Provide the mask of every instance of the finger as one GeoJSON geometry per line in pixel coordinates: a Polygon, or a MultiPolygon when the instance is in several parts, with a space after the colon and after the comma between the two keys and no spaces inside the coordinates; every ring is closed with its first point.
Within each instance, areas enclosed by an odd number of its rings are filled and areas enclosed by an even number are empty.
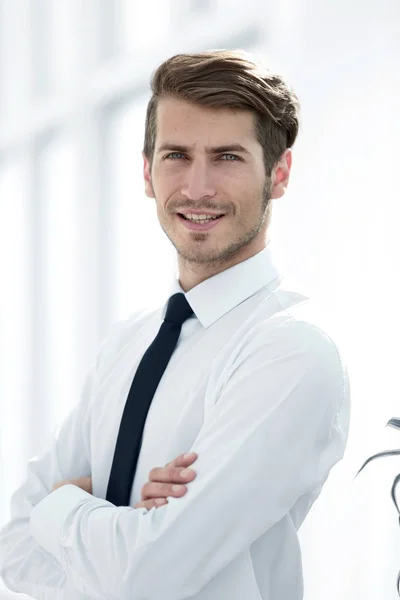
{"type": "Polygon", "coordinates": [[[183,467],[168,466],[164,467],[160,467],[152,469],[149,474],[149,482],[169,483],[178,484],[185,484],[193,480],[196,475],[196,473],[192,468],[188,467],[183,467]]]}
{"type": "Polygon", "coordinates": [[[141,494],[141,500],[147,500],[153,498],[165,498],[169,496],[174,497],[181,497],[186,493],[187,489],[186,485],[180,484],[175,484],[155,482],[148,482],[142,487],[141,494]]]}
{"type": "Polygon", "coordinates": [[[193,453],[183,454],[173,460],[163,467],[154,468],[149,474],[149,480],[162,482],[179,483],[183,480],[187,481],[191,481],[195,472],[191,469],[182,476],[181,474],[184,469],[187,468],[197,460],[198,454],[194,452],[193,453]]]}
{"type": "Polygon", "coordinates": [[[149,510],[154,507],[158,508],[159,507],[168,503],[168,500],[164,498],[155,498],[157,499],[152,499],[144,501],[139,502],[133,506],[135,507],[133,508],[145,508],[149,510]]]}
{"type": "Polygon", "coordinates": [[[166,466],[183,467],[193,464],[193,462],[197,459],[198,455],[194,452],[190,452],[190,453],[180,455],[172,461],[168,462],[166,466]]]}

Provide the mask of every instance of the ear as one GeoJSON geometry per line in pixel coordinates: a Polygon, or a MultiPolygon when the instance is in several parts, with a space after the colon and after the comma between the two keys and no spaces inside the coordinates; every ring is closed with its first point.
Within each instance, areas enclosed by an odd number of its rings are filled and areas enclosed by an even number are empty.
{"type": "Polygon", "coordinates": [[[150,198],[155,198],[155,196],[152,184],[151,178],[151,174],[150,163],[148,159],[145,155],[143,151],[142,155],[144,162],[143,171],[145,186],[145,194],[150,198]]]}
{"type": "Polygon", "coordinates": [[[271,196],[274,200],[283,196],[285,192],[289,182],[290,174],[292,163],[292,152],[290,148],[286,149],[273,169],[271,176],[272,184],[272,191],[271,196]]]}

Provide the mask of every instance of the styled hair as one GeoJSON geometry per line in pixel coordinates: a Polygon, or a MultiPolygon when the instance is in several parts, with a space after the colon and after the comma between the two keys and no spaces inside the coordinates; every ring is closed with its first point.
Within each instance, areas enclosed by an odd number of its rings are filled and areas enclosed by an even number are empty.
{"type": "Polygon", "coordinates": [[[253,111],[255,117],[255,130],[257,138],[263,149],[266,176],[270,176],[273,168],[285,150],[293,146],[299,130],[299,116],[300,104],[294,92],[281,76],[268,70],[265,66],[251,59],[250,55],[241,50],[213,50],[199,53],[178,54],[168,59],[157,68],[151,80],[152,96],[148,102],[145,124],[144,154],[152,165],[157,131],[157,106],[160,98],[174,98],[190,102],[199,106],[214,108],[228,108],[253,111]]]}

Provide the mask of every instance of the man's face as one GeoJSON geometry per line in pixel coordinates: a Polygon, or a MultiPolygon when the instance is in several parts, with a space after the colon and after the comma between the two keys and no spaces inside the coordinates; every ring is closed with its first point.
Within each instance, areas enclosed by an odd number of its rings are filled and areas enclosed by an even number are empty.
{"type": "Polygon", "coordinates": [[[267,225],[265,217],[267,203],[271,196],[272,183],[265,173],[262,148],[256,138],[253,116],[251,112],[228,109],[213,109],[200,107],[177,99],[166,98],[160,100],[157,111],[157,134],[152,169],[144,156],[146,195],[156,199],[158,216],[161,226],[183,260],[196,264],[223,263],[254,245],[254,253],[265,246],[265,233],[267,225]],[[208,225],[194,225],[179,214],[190,210],[224,215],[208,225]]]}

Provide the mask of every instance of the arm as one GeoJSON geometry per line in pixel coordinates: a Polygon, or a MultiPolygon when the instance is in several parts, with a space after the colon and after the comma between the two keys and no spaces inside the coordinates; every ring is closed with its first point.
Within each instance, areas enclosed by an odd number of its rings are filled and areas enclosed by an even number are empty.
{"type": "Polygon", "coordinates": [[[77,473],[90,476],[90,465],[88,457],[88,405],[91,394],[92,375],[88,375],[83,390],[82,398],[58,430],[50,447],[46,449],[40,459],[34,457],[28,462],[26,479],[20,488],[15,491],[11,500],[11,519],[0,532],[0,575],[8,588],[14,591],[24,593],[41,600],[57,600],[62,598],[67,582],[63,566],[57,559],[42,548],[30,534],[30,516],[34,506],[50,494],[54,483],[61,480],[76,477],[77,473]]]}
{"type": "Polygon", "coordinates": [[[198,592],[231,561],[283,518],[301,496],[322,485],[334,464],[342,457],[347,435],[347,421],[342,428],[339,416],[348,412],[348,398],[344,391],[344,371],[335,346],[323,333],[307,324],[294,323],[278,328],[269,334],[261,327],[249,336],[249,341],[239,353],[218,399],[204,424],[192,449],[199,455],[196,464],[197,476],[184,498],[171,498],[165,507],[150,510],[116,507],[104,500],[93,498],[74,486],[67,485],[57,490],[35,508],[31,517],[31,533],[45,550],[62,562],[79,590],[91,598],[167,600],[182,600],[198,592]]]}

